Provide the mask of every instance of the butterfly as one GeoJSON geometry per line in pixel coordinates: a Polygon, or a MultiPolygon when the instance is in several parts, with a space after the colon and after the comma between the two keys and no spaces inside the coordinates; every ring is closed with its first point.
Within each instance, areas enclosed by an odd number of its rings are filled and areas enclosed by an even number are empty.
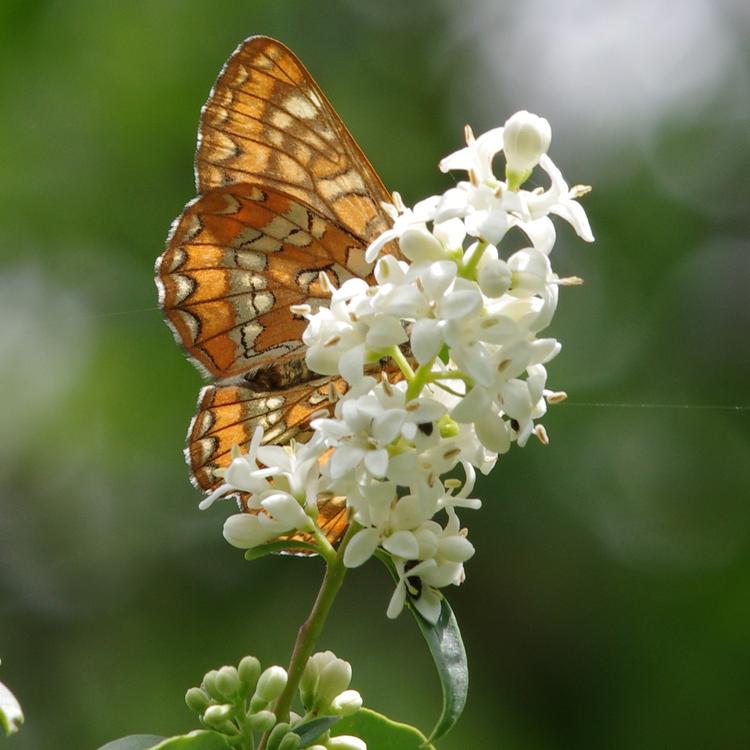
{"type": "MultiPolygon", "coordinates": [[[[225,63],[201,112],[195,161],[197,195],[172,224],[163,254],[156,260],[155,279],[166,321],[189,358],[212,383],[200,390],[196,412],[188,430],[185,454],[194,484],[208,493],[222,482],[215,471],[230,464],[232,447],[247,445],[257,426],[264,428],[264,443],[283,444],[308,437],[312,417],[332,414],[336,398],[347,390],[341,378],[320,378],[306,368],[301,337],[307,321],[292,309],[305,303],[314,309],[329,302],[330,286],[320,282],[323,271],[336,287],[352,276],[371,280],[372,266],[365,261],[366,247],[392,224],[381,204],[393,202],[391,195],[309,72],[289,48],[266,36],[245,39],[225,63]]],[[[320,499],[318,523],[332,543],[342,536],[348,521],[343,499],[320,499]]],[[[383,252],[398,254],[393,242],[383,252]]]]}

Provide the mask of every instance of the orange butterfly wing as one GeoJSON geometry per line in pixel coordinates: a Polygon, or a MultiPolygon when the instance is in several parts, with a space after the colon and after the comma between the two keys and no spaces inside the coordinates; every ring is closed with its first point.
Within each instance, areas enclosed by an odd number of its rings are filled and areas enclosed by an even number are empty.
{"type": "Polygon", "coordinates": [[[304,357],[300,339],[307,322],[289,309],[305,302],[315,307],[327,303],[330,294],[321,287],[318,274],[324,270],[336,285],[353,276],[367,277],[372,267],[365,262],[362,241],[321,216],[309,206],[269,188],[241,183],[212,189],[189,204],[173,226],[166,250],[157,261],[156,277],[165,316],[176,337],[202,372],[217,378],[231,377],[290,359],[304,357]]]}
{"type": "MultiPolygon", "coordinates": [[[[263,444],[288,443],[292,438],[304,443],[310,436],[309,420],[317,416],[331,416],[334,406],[330,396],[335,398],[346,391],[346,383],[341,379],[321,378],[316,380],[274,391],[254,391],[246,386],[212,385],[204,387],[199,394],[197,412],[189,427],[185,458],[190,466],[194,483],[206,492],[212,490],[222,482],[214,472],[219,468],[226,468],[231,461],[233,446],[247,445],[258,425],[264,429],[263,444]]],[[[348,522],[344,499],[337,497],[322,497],[318,503],[318,525],[333,544],[343,535],[348,522]]],[[[247,510],[242,493],[237,493],[243,508],[247,510]]],[[[299,534],[290,538],[307,540],[307,535],[299,534]]]]}
{"type": "Polygon", "coordinates": [[[257,426],[264,428],[263,444],[287,444],[292,438],[304,443],[310,436],[309,422],[315,416],[330,416],[334,409],[330,399],[332,388],[338,396],[345,392],[347,386],[342,379],[319,378],[312,381],[273,391],[255,391],[245,386],[223,385],[210,385],[203,388],[199,395],[197,412],[190,425],[186,451],[186,459],[191,468],[195,483],[203,490],[211,490],[221,482],[215,476],[215,469],[229,466],[232,447],[248,445],[257,426]]]}
{"type": "Polygon", "coordinates": [[[243,42],[225,64],[202,111],[195,163],[196,183],[199,194],[215,187],[241,182],[257,183],[296,198],[358,237],[367,245],[390,226],[390,222],[380,203],[393,200],[381,180],[323,93],[298,58],[284,45],[268,37],[256,36],[243,42]]]}
{"type": "MultiPolygon", "coordinates": [[[[229,465],[232,445],[247,445],[256,426],[264,426],[266,442],[282,443],[309,436],[309,422],[315,415],[333,412],[328,390],[345,391],[343,380],[318,379],[306,369],[300,338],[307,322],[290,309],[298,304],[325,305],[329,296],[318,280],[324,270],[337,286],[351,276],[370,279],[372,266],[363,260],[366,246],[391,225],[381,203],[392,201],[388,191],[316,83],[295,55],[282,44],[266,37],[252,37],[240,45],[223,68],[202,111],[195,165],[198,198],[188,204],[172,226],[165,251],[156,262],[156,282],[167,321],[189,357],[205,375],[224,381],[201,390],[197,413],[189,428],[186,455],[196,485],[207,491],[221,484],[214,471],[229,465]]],[[[342,535],[347,523],[346,508],[340,498],[320,500],[319,524],[333,543],[342,535]]],[[[384,252],[399,253],[395,243],[389,243],[384,252]]]]}

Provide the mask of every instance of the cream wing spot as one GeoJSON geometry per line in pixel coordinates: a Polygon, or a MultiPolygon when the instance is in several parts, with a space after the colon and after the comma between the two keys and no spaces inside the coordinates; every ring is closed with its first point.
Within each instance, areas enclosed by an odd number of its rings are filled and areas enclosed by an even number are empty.
{"type": "Polygon", "coordinates": [[[263,330],[263,326],[259,323],[255,321],[251,321],[242,326],[241,332],[241,343],[246,352],[246,356],[252,356],[254,353],[253,347],[257,337],[263,330]]]}
{"type": "Polygon", "coordinates": [[[300,271],[297,275],[296,280],[299,286],[306,292],[307,292],[311,284],[317,280],[320,274],[319,270],[300,271]]]}
{"type": "Polygon", "coordinates": [[[179,309],[174,309],[174,314],[178,316],[181,321],[187,329],[191,338],[190,345],[194,344],[200,333],[200,324],[197,318],[187,311],[179,309]]]}
{"type": "Polygon", "coordinates": [[[192,278],[181,274],[174,274],[172,278],[174,286],[175,297],[173,303],[174,305],[178,305],[182,303],[195,291],[196,283],[192,278]]]}
{"type": "Polygon", "coordinates": [[[316,214],[311,214],[312,220],[309,226],[310,233],[316,240],[320,240],[324,235],[328,226],[326,221],[320,216],[316,214]]]}
{"type": "Polygon", "coordinates": [[[235,159],[242,152],[237,143],[223,132],[215,129],[211,134],[212,146],[215,152],[212,156],[216,161],[221,162],[229,161],[235,159]]]}
{"type": "Polygon", "coordinates": [[[199,216],[195,213],[190,213],[185,222],[181,227],[181,241],[185,243],[190,243],[199,235],[203,228],[203,226],[199,216]]]}
{"type": "Polygon", "coordinates": [[[283,240],[296,229],[298,229],[298,226],[292,223],[284,216],[275,216],[263,229],[265,234],[278,240],[283,240]]]}
{"type": "Polygon", "coordinates": [[[225,193],[221,196],[225,204],[224,208],[216,211],[216,215],[232,215],[237,213],[241,207],[241,203],[236,197],[229,193],[225,193]]]}
{"type": "Polygon", "coordinates": [[[366,248],[352,247],[348,249],[347,258],[347,268],[355,275],[361,278],[368,276],[371,272],[374,264],[368,263],[365,259],[366,248]]]}
{"type": "Polygon", "coordinates": [[[261,252],[262,253],[275,253],[281,250],[282,244],[280,240],[268,235],[262,235],[255,240],[247,244],[247,247],[261,252]]]}
{"type": "Polygon", "coordinates": [[[322,103],[318,95],[314,90],[310,90],[308,93],[309,98],[317,108],[322,108],[322,103]]]}
{"type": "Polygon", "coordinates": [[[310,213],[303,205],[293,202],[289,209],[285,212],[284,216],[291,222],[299,227],[307,227],[310,222],[310,213]]]}
{"type": "Polygon", "coordinates": [[[250,73],[246,67],[242,63],[238,63],[233,70],[234,74],[230,83],[230,86],[234,88],[241,88],[250,77],[250,73]]]}
{"type": "Polygon", "coordinates": [[[332,178],[322,179],[317,181],[317,186],[319,190],[329,201],[333,202],[341,196],[353,193],[361,194],[366,191],[364,183],[360,174],[352,169],[342,174],[332,178]]]}
{"type": "Polygon", "coordinates": [[[267,282],[263,276],[252,272],[232,273],[230,289],[231,293],[236,294],[249,291],[258,291],[266,288],[267,282]]]}
{"type": "Polygon", "coordinates": [[[267,256],[263,253],[242,248],[235,251],[235,260],[237,267],[257,272],[265,270],[268,260],[267,256]]]}
{"type": "Polygon", "coordinates": [[[310,245],[312,240],[311,236],[302,230],[295,230],[285,238],[285,243],[293,245],[297,247],[306,247],[310,245]]]}
{"type": "Polygon", "coordinates": [[[293,124],[293,117],[288,113],[282,110],[276,110],[271,117],[271,124],[280,129],[281,130],[286,130],[293,124]]]}
{"type": "Polygon", "coordinates": [[[275,299],[274,294],[266,290],[253,295],[253,304],[260,315],[270,312],[274,305],[275,299]]]}
{"type": "Polygon", "coordinates": [[[286,98],[283,103],[284,108],[294,116],[301,119],[311,119],[316,117],[318,111],[314,104],[306,97],[299,93],[296,93],[286,98]]]}
{"type": "Polygon", "coordinates": [[[172,274],[184,264],[187,258],[187,254],[182,247],[178,247],[170,254],[165,252],[165,259],[169,261],[165,270],[167,273],[172,274]]]}

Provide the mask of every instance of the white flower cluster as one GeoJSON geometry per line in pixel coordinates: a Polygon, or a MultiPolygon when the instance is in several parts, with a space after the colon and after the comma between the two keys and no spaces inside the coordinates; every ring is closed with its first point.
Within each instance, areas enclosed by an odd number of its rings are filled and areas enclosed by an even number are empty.
{"type": "Polygon", "coordinates": [[[538,336],[554,317],[560,285],[580,283],[579,278],[560,279],[552,270],[549,257],[556,238],[550,214],[564,218],[585,241],[594,241],[586,216],[576,199],[589,190],[581,186],[570,188],[546,153],[551,139],[548,121],[526,112],[518,112],[503,126],[475,138],[467,126],[465,147],[441,161],[441,170],[466,170],[469,179],[408,209],[394,193],[394,205],[387,206],[394,224],[367,249],[367,260],[375,263],[375,284],[352,278],[335,290],[324,275],[321,280],[331,289],[331,306],[315,311],[302,305],[298,311],[310,321],[303,337],[310,369],[324,375],[344,377],[350,388],[337,403],[333,417],[313,420],[314,437],[309,444],[286,448],[259,447],[261,436],[254,438],[249,453],[236,458],[226,472],[225,483],[204,504],[235,488],[249,492],[258,515],[239,514],[227,520],[225,535],[232,544],[248,548],[290,531],[313,529],[317,497],[322,491],[345,497],[356,533],[348,539],[343,561],[349,568],[363,564],[379,548],[391,557],[399,580],[387,612],[397,617],[408,597],[425,618],[434,623],[440,614],[441,588],[464,580],[464,563],[475,553],[457,516],[457,508],[479,508],[479,500],[471,498],[476,468],[486,474],[514,441],[523,446],[533,433],[546,445],[547,433],[536,421],[545,414],[547,405],[566,397],[547,389],[545,364],[561,350],[557,340],[538,336]],[[529,244],[504,258],[497,245],[512,227],[522,231],[529,244]],[[537,166],[548,175],[550,186],[527,191],[521,187],[537,166]],[[495,177],[492,160],[502,150],[506,160],[505,181],[495,177]],[[401,257],[380,254],[391,241],[398,241],[401,257]],[[461,464],[465,480],[446,477],[461,464]],[[372,372],[386,363],[378,378],[372,372]]]}

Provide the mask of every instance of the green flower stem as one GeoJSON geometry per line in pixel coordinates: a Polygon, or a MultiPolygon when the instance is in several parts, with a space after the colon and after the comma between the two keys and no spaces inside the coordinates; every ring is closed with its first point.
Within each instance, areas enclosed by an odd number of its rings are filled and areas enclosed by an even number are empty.
{"type": "Polygon", "coordinates": [[[236,717],[236,722],[240,731],[239,737],[235,740],[230,739],[230,743],[244,750],[254,750],[255,744],[253,731],[249,724],[249,720],[246,714],[247,707],[244,701],[240,704],[236,717]]]}
{"type": "Polygon", "coordinates": [[[408,382],[411,383],[415,376],[415,374],[410,364],[398,346],[393,346],[388,352],[388,354],[394,361],[400,369],[408,382]]]}
{"type": "Polygon", "coordinates": [[[465,278],[474,280],[476,275],[476,269],[481,258],[488,245],[487,241],[480,240],[477,246],[469,259],[460,271],[460,275],[465,278]]]}
{"type": "Polygon", "coordinates": [[[435,360],[434,358],[429,362],[419,365],[413,377],[409,382],[406,393],[406,400],[407,402],[418,397],[424,387],[430,380],[433,373],[432,368],[435,360]]]}
{"type": "Polygon", "coordinates": [[[461,380],[469,386],[473,386],[473,379],[468,374],[458,370],[451,370],[446,372],[436,372],[431,374],[428,378],[428,382],[437,382],[443,380],[461,380]]]}
{"type": "MultiPolygon", "coordinates": [[[[288,679],[284,690],[276,701],[273,710],[279,722],[288,722],[291,706],[305,668],[322,630],[335,599],[342,585],[347,570],[343,563],[343,555],[350,540],[360,527],[352,521],[333,559],[326,558],[326,572],[320,589],[310,614],[299,630],[287,671],[288,679]]],[[[266,733],[259,746],[259,750],[264,750],[268,737],[266,733]]]]}

